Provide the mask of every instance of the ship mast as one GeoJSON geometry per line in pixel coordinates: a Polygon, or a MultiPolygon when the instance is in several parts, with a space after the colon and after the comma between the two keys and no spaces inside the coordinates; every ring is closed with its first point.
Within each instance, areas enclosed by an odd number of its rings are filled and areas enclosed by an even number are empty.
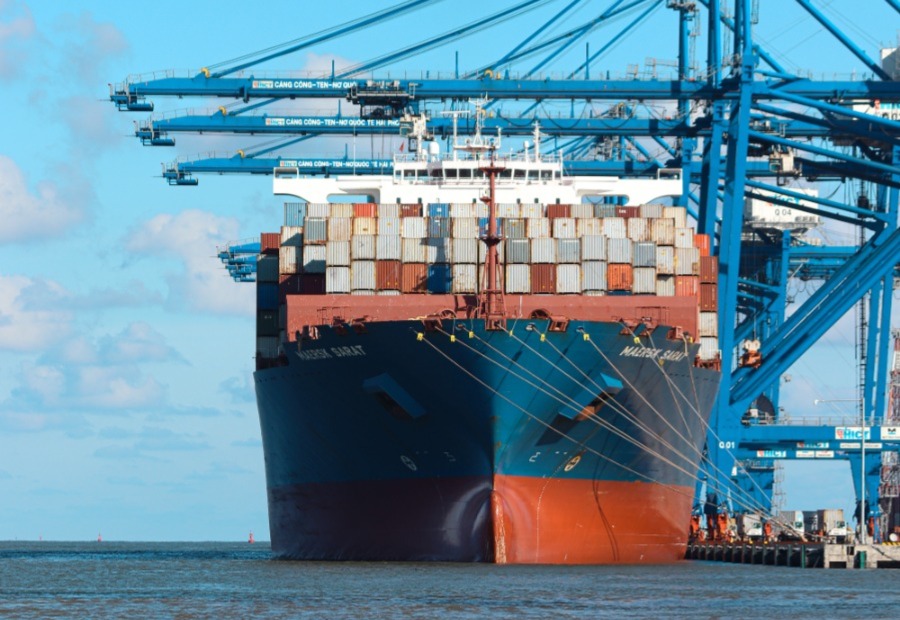
{"type": "Polygon", "coordinates": [[[483,284],[479,306],[480,312],[484,319],[486,330],[505,330],[506,315],[502,289],[499,279],[500,271],[498,245],[502,239],[497,228],[496,191],[496,175],[505,168],[496,164],[495,159],[496,145],[490,145],[490,164],[479,169],[489,177],[489,190],[487,196],[482,196],[481,200],[487,204],[489,210],[487,233],[480,239],[486,244],[485,280],[483,284]]]}

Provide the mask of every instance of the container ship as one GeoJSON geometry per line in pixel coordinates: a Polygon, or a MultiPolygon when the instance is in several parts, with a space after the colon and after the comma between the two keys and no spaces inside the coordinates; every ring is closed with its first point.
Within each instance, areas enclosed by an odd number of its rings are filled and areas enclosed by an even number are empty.
{"type": "Polygon", "coordinates": [[[254,375],[265,458],[272,549],[278,557],[308,560],[419,561],[570,564],[671,563],[684,558],[694,486],[720,373],[716,310],[717,264],[706,238],[690,228],[684,208],[652,201],[682,193],[680,177],[633,180],[598,177],[567,178],[559,158],[542,155],[537,130],[531,151],[503,157],[479,135],[445,154],[432,142],[396,158],[390,175],[304,178],[291,166],[274,170],[274,193],[287,198],[281,232],[262,233],[257,264],[257,369],[254,375]]]}

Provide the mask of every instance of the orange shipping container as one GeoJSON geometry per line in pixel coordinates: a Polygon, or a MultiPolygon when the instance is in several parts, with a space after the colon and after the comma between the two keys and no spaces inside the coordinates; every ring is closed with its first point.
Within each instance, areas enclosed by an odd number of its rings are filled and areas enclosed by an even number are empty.
{"type": "Polygon", "coordinates": [[[533,264],[531,267],[531,293],[545,293],[556,294],[556,264],[533,264]]]}
{"type": "Polygon", "coordinates": [[[427,293],[427,265],[423,263],[406,263],[402,264],[401,279],[401,291],[404,293],[427,293]]]}
{"type": "Polygon", "coordinates": [[[634,217],[640,217],[640,206],[620,206],[615,208],[615,216],[618,217],[628,219],[634,217]]]}
{"type": "Polygon", "coordinates": [[[701,311],[717,311],[718,307],[717,290],[717,284],[701,283],[700,285],[700,307],[701,311]]]}
{"type": "Polygon", "coordinates": [[[607,265],[607,286],[610,291],[631,291],[633,287],[633,268],[631,264],[611,264],[607,265]]]}
{"type": "Polygon", "coordinates": [[[681,297],[697,297],[699,294],[699,276],[677,275],[679,276],[675,276],[675,295],[681,297]]]}
{"type": "Polygon", "coordinates": [[[422,217],[422,205],[418,204],[400,204],[400,217],[422,217]]]}
{"type": "Polygon", "coordinates": [[[376,286],[377,290],[400,290],[401,286],[401,262],[398,260],[380,260],[376,262],[376,286]]]}
{"type": "Polygon", "coordinates": [[[570,215],[571,209],[569,204],[547,204],[547,218],[551,219],[556,218],[566,218],[571,217],[570,215]]]}
{"type": "Polygon", "coordinates": [[[353,213],[354,217],[377,217],[377,204],[373,203],[353,203],[353,213]]]}
{"type": "Polygon", "coordinates": [[[701,283],[716,284],[718,280],[718,256],[705,256],[701,255],[700,262],[700,279],[701,283]]]}
{"type": "Polygon", "coordinates": [[[695,234],[693,239],[694,243],[694,246],[700,250],[700,257],[706,257],[710,256],[710,236],[707,234],[695,234]]]}

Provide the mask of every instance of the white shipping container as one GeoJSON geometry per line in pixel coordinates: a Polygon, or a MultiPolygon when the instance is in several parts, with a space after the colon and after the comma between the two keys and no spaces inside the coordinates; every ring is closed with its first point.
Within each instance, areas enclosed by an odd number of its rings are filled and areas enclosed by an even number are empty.
{"type": "Polygon", "coordinates": [[[594,205],[592,204],[580,203],[582,204],[571,204],[571,217],[578,219],[594,218],[594,205]]]}
{"type": "Polygon", "coordinates": [[[687,248],[675,247],[675,275],[699,275],[700,271],[700,256],[698,248],[687,248]]]}
{"type": "Polygon", "coordinates": [[[351,256],[352,260],[375,260],[376,256],[376,236],[372,234],[353,235],[351,242],[351,256]]]}
{"type": "Polygon", "coordinates": [[[478,272],[476,264],[462,264],[456,263],[452,265],[452,293],[477,293],[478,287],[477,276],[478,272]]]}
{"type": "Polygon", "coordinates": [[[475,205],[475,218],[485,218],[489,217],[489,206],[482,201],[478,201],[475,205]]]}
{"type": "Polygon", "coordinates": [[[351,295],[358,296],[367,296],[376,295],[376,291],[369,289],[351,289],[351,295]]]}
{"type": "Polygon", "coordinates": [[[656,267],[656,253],[657,247],[655,243],[649,242],[638,242],[633,244],[633,266],[638,267],[656,267]]]}
{"type": "Polygon", "coordinates": [[[569,264],[581,262],[581,239],[556,239],[556,259],[558,263],[569,264]]]}
{"type": "Polygon", "coordinates": [[[660,245],[675,246],[675,219],[666,218],[651,220],[651,229],[650,240],[660,245]]]}
{"type": "Polygon", "coordinates": [[[401,237],[398,235],[379,235],[376,238],[376,259],[381,260],[401,260],[402,250],[401,237]]]}
{"type": "Polygon", "coordinates": [[[345,266],[330,266],[326,268],[326,293],[342,294],[350,292],[350,268],[345,266]]]}
{"type": "Polygon", "coordinates": [[[326,266],[350,266],[350,241],[329,241],[326,245],[326,266]]]}
{"type": "Polygon", "coordinates": [[[582,237],[581,242],[581,257],[582,261],[589,261],[598,260],[605,261],[607,258],[607,238],[601,234],[593,234],[582,237]]]}
{"type": "Polygon", "coordinates": [[[477,217],[474,203],[454,203],[450,205],[450,214],[451,218],[473,218],[477,217]]]}
{"type": "Polygon", "coordinates": [[[575,218],[567,218],[561,217],[552,219],[552,237],[559,239],[572,239],[577,237],[577,228],[575,218]]]}
{"type": "Polygon", "coordinates": [[[543,218],[545,212],[543,204],[537,203],[521,203],[521,217],[526,218],[543,218]]]}
{"type": "Polygon", "coordinates": [[[687,227],[687,220],[685,208],[680,206],[668,206],[663,208],[663,218],[670,218],[674,219],[676,229],[677,228],[682,228],[687,227]]]}
{"type": "Polygon", "coordinates": [[[333,218],[352,218],[354,214],[353,203],[331,203],[329,216],[333,218]]]}
{"type": "Polygon", "coordinates": [[[539,238],[545,238],[550,237],[550,220],[547,218],[540,217],[538,218],[528,218],[526,221],[526,233],[528,237],[532,239],[539,238]]]}
{"type": "MultiPolygon", "coordinates": [[[[477,239],[478,251],[478,263],[485,263],[487,252],[487,245],[483,242],[477,239]]],[[[497,245],[499,259],[502,263],[506,261],[505,243],[502,242],[497,245]]],[[[527,244],[527,240],[518,240],[523,241],[527,244]]]]}
{"type": "Polygon", "coordinates": [[[309,245],[304,247],[302,258],[303,264],[303,271],[307,273],[325,273],[326,269],[326,245],[309,245]]]}
{"type": "Polygon", "coordinates": [[[700,315],[699,326],[699,333],[700,337],[718,337],[718,312],[701,311],[699,314],[700,315]]]}
{"type": "Polygon", "coordinates": [[[693,228],[677,227],[675,229],[675,242],[674,244],[676,248],[690,248],[694,247],[693,232],[693,228]]]}
{"type": "Polygon", "coordinates": [[[400,205],[393,203],[384,203],[382,204],[378,204],[377,211],[378,218],[400,218],[400,205]]]}
{"type": "Polygon", "coordinates": [[[675,248],[671,246],[660,246],[658,245],[656,249],[656,268],[658,274],[671,275],[675,275],[675,248]]]}
{"type": "Polygon", "coordinates": [[[279,250],[279,273],[288,275],[300,273],[301,264],[300,259],[302,255],[302,247],[288,246],[282,245],[279,250]]]}
{"type": "Polygon", "coordinates": [[[402,256],[401,260],[405,263],[425,263],[427,259],[427,254],[426,250],[427,246],[425,238],[408,238],[402,240],[402,256]]]}
{"type": "Polygon", "coordinates": [[[452,259],[452,239],[443,237],[441,238],[428,238],[426,241],[426,263],[450,263],[452,259]]]}
{"type": "Polygon", "coordinates": [[[624,264],[631,264],[633,259],[632,240],[625,238],[609,238],[606,240],[607,250],[607,259],[609,263],[624,264]]]}
{"type": "Polygon", "coordinates": [[[280,244],[282,247],[287,246],[302,246],[303,242],[303,226],[281,226],[281,240],[280,244]]]}
{"type": "Polygon", "coordinates": [[[652,267],[635,267],[632,272],[633,276],[632,292],[635,294],[656,294],[656,270],[652,267]]]}
{"type": "Polygon", "coordinates": [[[719,357],[719,346],[717,337],[700,337],[700,346],[699,355],[702,360],[713,360],[719,357]]]}
{"type": "Polygon", "coordinates": [[[401,236],[406,239],[420,239],[427,236],[426,223],[426,219],[423,217],[406,217],[402,219],[402,232],[401,236]]]}
{"type": "Polygon", "coordinates": [[[603,233],[608,239],[617,238],[627,238],[627,230],[626,219],[619,217],[607,217],[602,219],[603,227],[603,233]]]}
{"type": "Polygon", "coordinates": [[[353,290],[359,290],[374,291],[376,288],[376,270],[375,261],[370,261],[353,261],[351,265],[351,286],[353,290]]]}
{"type": "Polygon", "coordinates": [[[505,271],[506,275],[505,280],[506,293],[522,293],[527,294],[531,292],[530,276],[531,274],[531,266],[526,264],[507,264],[505,271]]]}
{"type": "Polygon", "coordinates": [[[530,263],[531,240],[527,239],[507,239],[505,243],[500,245],[508,247],[506,254],[510,263],[530,263]]]}
{"type": "MultiPolygon", "coordinates": [[[[603,220],[598,218],[590,217],[592,218],[577,219],[577,234],[578,238],[590,235],[603,235],[603,220]]],[[[593,205],[584,205],[587,206],[593,207],[593,205]]]]}
{"type": "Polygon", "coordinates": [[[650,226],[649,219],[638,217],[626,219],[627,236],[634,242],[645,242],[651,240],[650,226]]]}
{"type": "Polygon", "coordinates": [[[640,205],[640,217],[645,218],[659,218],[663,217],[663,205],[654,203],[652,204],[644,204],[640,205]]]}
{"type": "Polygon", "coordinates": [[[581,293],[582,284],[581,279],[581,265],[577,264],[557,264],[556,283],[557,293],[562,294],[577,294],[581,293]]]}
{"type": "Polygon", "coordinates": [[[478,246],[481,242],[477,239],[473,238],[455,238],[451,240],[453,245],[452,250],[453,263],[458,264],[476,264],[478,261],[478,246]]]}
{"type": "Polygon", "coordinates": [[[535,238],[531,240],[531,263],[552,263],[556,262],[556,257],[555,253],[556,245],[556,240],[552,238],[535,238]]]}
{"type": "Polygon", "coordinates": [[[662,275],[657,272],[656,287],[656,295],[668,297],[675,296],[675,279],[674,275],[662,275]]]}
{"type": "Polygon", "coordinates": [[[333,217],[328,219],[328,241],[349,241],[352,234],[352,218],[337,218],[333,217]]]}
{"type": "Polygon", "coordinates": [[[451,232],[453,238],[469,238],[474,239],[479,236],[478,218],[471,217],[466,218],[456,218],[452,219],[451,232]]]}
{"type": "Polygon", "coordinates": [[[378,290],[375,294],[379,296],[398,296],[402,295],[402,292],[398,290],[378,290]]]}
{"type": "Polygon", "coordinates": [[[307,217],[318,218],[326,218],[330,216],[331,206],[329,203],[309,203],[307,206],[307,217]]]}
{"type": "Polygon", "coordinates": [[[378,230],[377,234],[380,236],[386,236],[390,235],[399,237],[401,234],[401,219],[398,217],[380,217],[377,219],[378,225],[378,230]]]}
{"type": "Polygon", "coordinates": [[[355,217],[353,220],[353,235],[376,235],[378,231],[377,228],[377,218],[373,217],[355,217]]]}
{"type": "Polygon", "coordinates": [[[586,293],[594,291],[607,291],[607,263],[604,261],[586,261],[582,263],[582,291],[586,293]]]}
{"type": "Polygon", "coordinates": [[[519,218],[521,213],[520,205],[517,203],[503,203],[497,205],[497,216],[503,218],[519,218]]]}

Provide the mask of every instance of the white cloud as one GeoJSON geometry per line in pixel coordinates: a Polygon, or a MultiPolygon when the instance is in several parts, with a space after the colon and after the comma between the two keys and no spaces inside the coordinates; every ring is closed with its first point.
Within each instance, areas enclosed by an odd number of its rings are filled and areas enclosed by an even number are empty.
{"type": "Polygon", "coordinates": [[[37,184],[34,194],[29,188],[25,176],[14,160],[4,155],[0,155],[0,220],[3,224],[0,228],[0,242],[26,242],[58,236],[67,231],[74,225],[84,220],[86,215],[84,209],[63,198],[64,192],[57,184],[49,181],[42,181],[37,184]]]}
{"type": "Polygon", "coordinates": [[[129,45],[123,33],[112,23],[96,21],[91,13],[85,11],[75,15],[64,15],[61,21],[56,25],[55,30],[59,30],[68,40],[62,47],[63,68],[60,74],[71,76],[76,83],[101,83],[103,66],[109,59],[122,56],[129,50],[129,45]]]}
{"type": "Polygon", "coordinates": [[[166,344],[164,336],[155,330],[147,323],[138,322],[130,324],[123,332],[115,336],[106,336],[101,340],[99,349],[103,360],[108,364],[135,363],[149,361],[162,362],[160,361],[183,360],[182,356],[173,348],[166,344]]]}
{"type": "Polygon", "coordinates": [[[183,268],[177,272],[167,274],[166,278],[169,288],[168,303],[172,306],[208,313],[231,314],[252,314],[255,301],[252,294],[252,287],[239,287],[230,279],[215,255],[216,247],[238,237],[238,222],[232,218],[225,218],[200,210],[188,210],[176,215],[166,214],[156,215],[127,236],[126,249],[137,254],[159,256],[166,258],[176,257],[181,261],[183,268]]]}
{"type": "Polygon", "coordinates": [[[0,77],[8,79],[18,76],[25,67],[29,66],[29,58],[30,54],[29,45],[37,33],[33,16],[25,3],[11,0],[0,1],[0,77]]]}
{"type": "Polygon", "coordinates": [[[59,296],[65,294],[65,290],[58,284],[51,281],[37,280],[22,276],[0,276],[0,349],[25,352],[40,350],[64,340],[69,334],[71,330],[72,315],[60,305],[42,305],[31,302],[34,297],[44,295],[59,296]]]}

